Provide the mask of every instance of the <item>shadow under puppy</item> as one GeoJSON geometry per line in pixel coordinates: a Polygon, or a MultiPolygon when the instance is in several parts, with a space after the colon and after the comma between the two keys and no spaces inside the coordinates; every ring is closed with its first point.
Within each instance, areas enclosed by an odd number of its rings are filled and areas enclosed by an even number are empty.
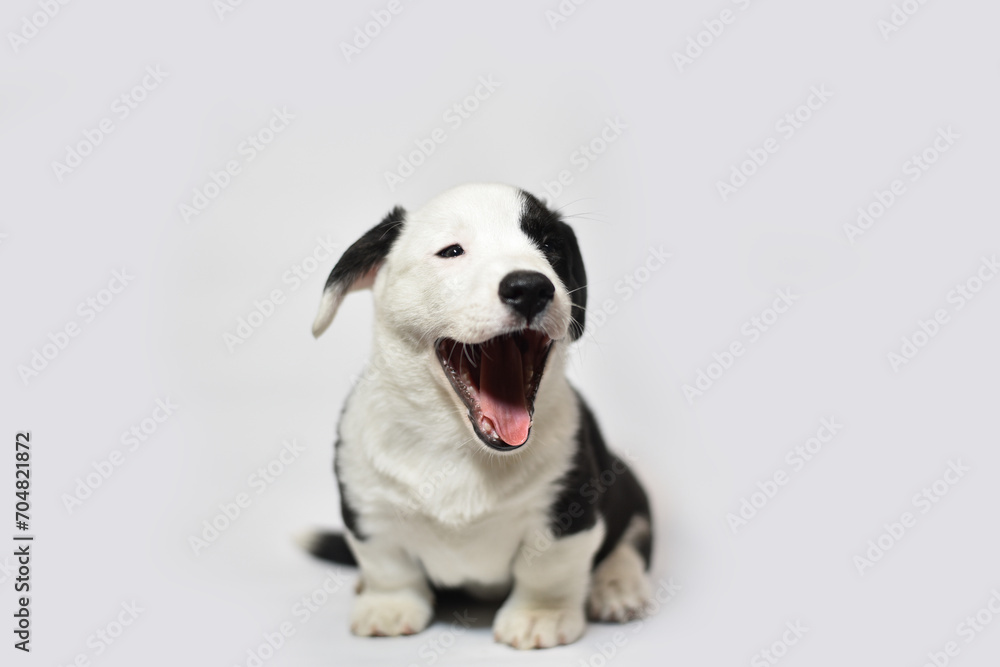
{"type": "Polygon", "coordinates": [[[649,600],[648,568],[652,541],[649,505],[644,491],[626,464],[607,449],[592,413],[564,376],[567,347],[583,334],[587,288],[583,262],[573,230],[533,195],[502,184],[468,184],[448,190],[411,215],[398,207],[345,251],[328,278],[313,328],[315,337],[325,332],[347,292],[372,287],[375,306],[373,353],[366,370],[346,401],[339,425],[334,464],[346,534],[318,533],[307,544],[315,556],[360,566],[359,591],[350,620],[354,634],[388,636],[420,632],[431,622],[435,589],[461,588],[478,597],[505,599],[492,624],[496,640],[520,648],[540,648],[575,642],[585,631],[585,610],[593,619],[622,621],[639,616],[649,600]]]}

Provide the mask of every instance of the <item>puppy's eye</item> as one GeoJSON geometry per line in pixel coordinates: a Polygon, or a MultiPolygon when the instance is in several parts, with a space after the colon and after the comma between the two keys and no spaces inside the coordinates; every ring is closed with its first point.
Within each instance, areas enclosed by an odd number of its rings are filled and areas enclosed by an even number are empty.
{"type": "Polygon", "coordinates": [[[439,256],[445,258],[453,258],[464,254],[464,249],[458,244],[453,244],[443,249],[436,254],[439,256]]]}

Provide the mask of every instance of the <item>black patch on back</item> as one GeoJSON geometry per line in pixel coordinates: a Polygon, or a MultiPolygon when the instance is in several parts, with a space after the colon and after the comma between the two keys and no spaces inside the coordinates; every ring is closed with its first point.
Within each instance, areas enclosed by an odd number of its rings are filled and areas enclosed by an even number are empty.
{"type": "Polygon", "coordinates": [[[571,227],[563,222],[559,214],[550,210],[538,199],[528,192],[520,190],[524,201],[520,222],[521,229],[544,253],[549,262],[569,292],[572,300],[570,333],[572,341],[578,339],[584,331],[587,294],[587,281],[583,261],[575,235],[571,227]]]}
{"type": "Polygon", "coordinates": [[[345,251],[331,272],[325,284],[324,291],[336,285],[346,290],[356,281],[378,265],[384,260],[402,229],[406,213],[402,207],[397,206],[379,223],[364,234],[345,251]]]}
{"type": "MultiPolygon", "coordinates": [[[[607,448],[593,414],[581,396],[576,392],[581,418],[576,437],[577,449],[572,466],[561,481],[563,489],[553,504],[550,528],[557,537],[567,536],[593,527],[599,515],[605,520],[606,533],[603,542],[595,555],[593,565],[600,563],[616,546],[634,515],[644,517],[651,524],[649,503],[643,488],[627,465],[607,448]]],[[[649,569],[652,541],[651,531],[649,537],[635,544],[649,569]]]]}

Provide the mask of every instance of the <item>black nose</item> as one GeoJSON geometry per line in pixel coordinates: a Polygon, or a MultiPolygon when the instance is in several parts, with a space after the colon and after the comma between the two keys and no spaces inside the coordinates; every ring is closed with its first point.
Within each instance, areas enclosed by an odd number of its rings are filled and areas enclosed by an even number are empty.
{"type": "Polygon", "coordinates": [[[546,308],[553,298],[555,290],[553,283],[543,274],[533,271],[515,271],[506,275],[502,280],[499,287],[499,293],[500,299],[526,318],[527,322],[531,322],[532,318],[546,308]]]}

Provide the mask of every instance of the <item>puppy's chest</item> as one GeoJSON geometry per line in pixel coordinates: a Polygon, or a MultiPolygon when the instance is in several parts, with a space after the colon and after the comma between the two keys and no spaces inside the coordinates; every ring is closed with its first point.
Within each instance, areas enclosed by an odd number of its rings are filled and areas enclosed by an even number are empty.
{"type": "Polygon", "coordinates": [[[389,537],[420,563],[429,578],[439,586],[460,586],[472,583],[490,586],[502,586],[510,582],[512,563],[522,544],[548,525],[548,511],[553,501],[554,488],[550,480],[533,478],[526,484],[497,487],[496,480],[478,476],[458,465],[453,473],[439,477],[433,485],[425,483],[430,477],[424,474],[420,483],[404,484],[383,479],[380,484],[370,486],[366,506],[366,526],[374,534],[389,537]]]}
{"type": "Polygon", "coordinates": [[[504,586],[510,583],[513,561],[533,522],[527,512],[519,516],[495,517],[458,528],[443,526],[425,517],[416,517],[400,531],[404,549],[421,564],[429,579],[436,585],[454,587],[471,584],[490,586],[504,586]]]}

